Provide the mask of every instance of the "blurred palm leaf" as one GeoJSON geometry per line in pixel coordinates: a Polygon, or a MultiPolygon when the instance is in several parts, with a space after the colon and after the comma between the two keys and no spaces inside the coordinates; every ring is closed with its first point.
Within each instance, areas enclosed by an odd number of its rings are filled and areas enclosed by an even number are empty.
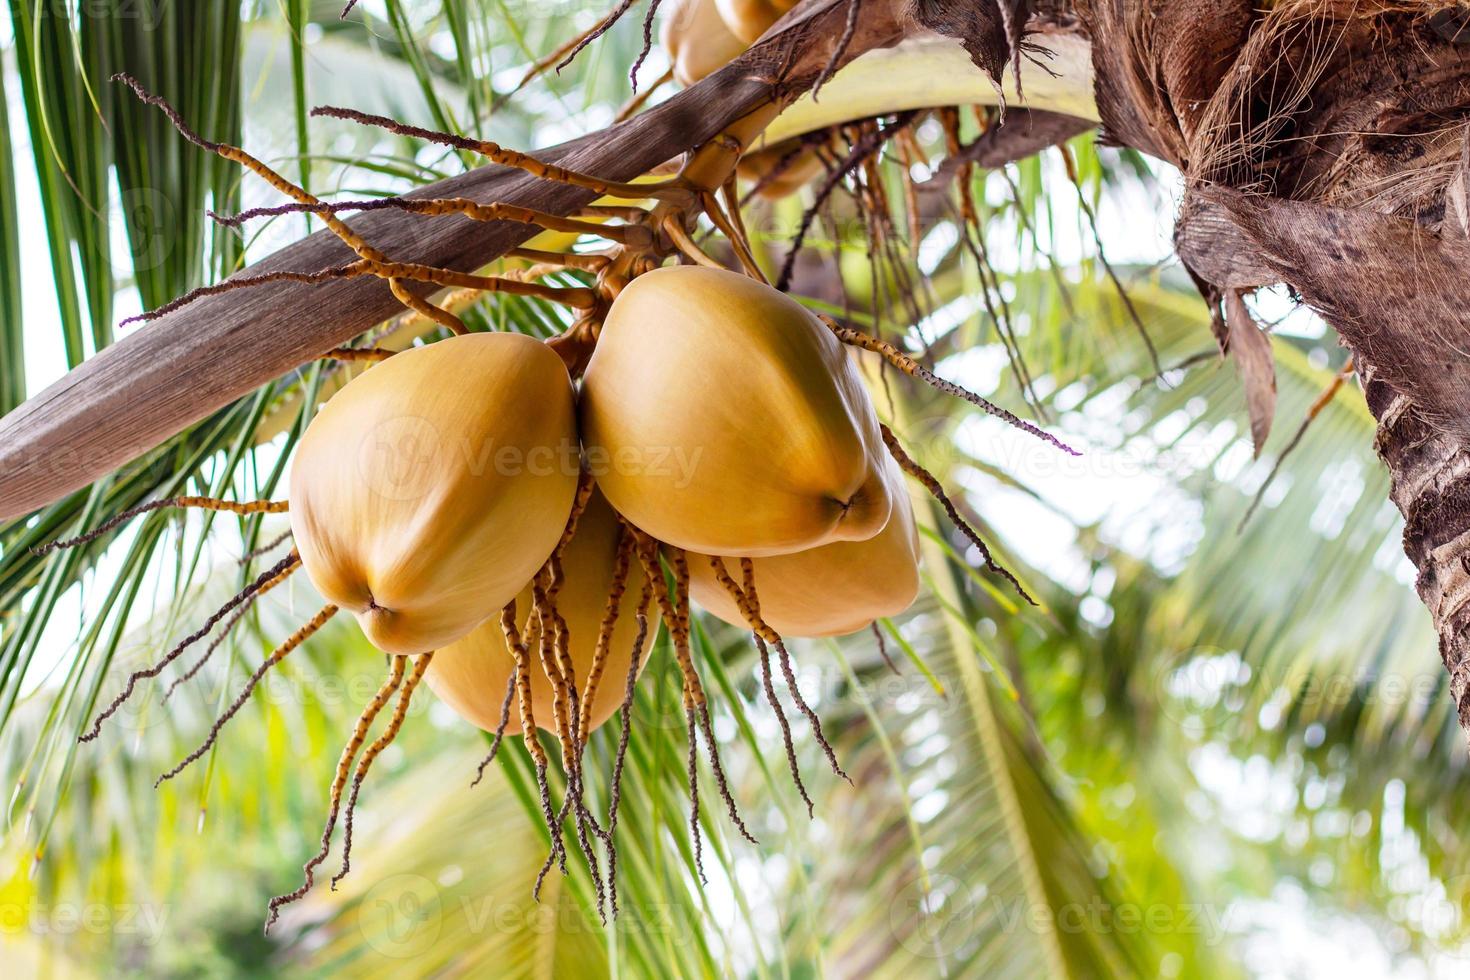
{"type": "Polygon", "coordinates": [[[0,414],[7,413],[26,398],[24,326],[22,318],[19,222],[19,201],[17,195],[4,64],[0,61],[0,414]]]}

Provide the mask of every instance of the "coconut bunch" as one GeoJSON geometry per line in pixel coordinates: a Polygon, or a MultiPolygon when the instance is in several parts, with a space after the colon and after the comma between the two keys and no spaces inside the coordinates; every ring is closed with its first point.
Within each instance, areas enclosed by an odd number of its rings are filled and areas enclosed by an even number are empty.
{"type": "Polygon", "coordinates": [[[700,853],[696,766],[699,735],[732,823],[749,838],[725,780],[691,637],[691,598],[714,616],[750,632],[758,649],[764,690],[781,723],[791,775],[811,808],[772,675],[772,656],[834,771],[843,774],[816,716],[797,690],[787,637],[843,636],[907,609],[919,589],[917,531],[905,473],[932,494],[994,572],[1011,580],[932,478],[881,422],[856,364],[863,353],[1064,448],[1054,438],[982,398],[937,377],[894,345],[814,313],[766,281],[743,229],[732,183],[744,150],[779,109],[761,109],[692,154],[672,178],[623,184],[572,171],[499,146],[336,108],[314,110],[482,154],[488,161],[596,192],[601,201],[569,217],[459,199],[398,198],[324,203],[237,147],[203,140],[165,102],[123,78],[196,144],[244,166],[289,197],[291,203],[215,219],[232,227],[259,215],[312,212],[356,254],[335,268],[238,276],[137,318],[148,320],[204,294],[264,286],[282,279],[317,282],[368,275],[383,280],[411,313],[442,331],[403,351],[362,345],[325,351],[323,357],[371,365],[337,391],[308,424],[293,461],[287,502],[171,497],[134,508],[58,548],[92,541],[137,514],[170,507],[194,507],[239,514],[288,513],[292,549],[153,665],[135,673],[82,739],[91,740],[140,683],[156,677],[223,622],[205,651],[169,688],[194,677],[253,603],[301,569],[327,603],[261,663],[199,747],[159,781],[174,777],[206,752],[264,675],[342,610],[388,659],[388,675],[352,730],[335,769],[320,850],[305,864],[302,887],[271,902],[269,919],[311,887],[344,812],[342,876],[350,866],[353,811],[367,771],[399,730],[421,682],[464,719],[493,735],[487,766],[507,735],[522,737],[533,761],[552,845],[538,881],[568,858],[562,827],[572,828],[602,903],[617,914],[614,833],[633,693],[662,622],[679,672],[689,742],[690,820],[697,865],[700,853]],[[512,250],[522,269],[489,277],[385,256],[344,222],[343,212],[387,209],[524,223],[531,231],[604,241],[600,251],[512,250]],[[546,342],[513,333],[472,332],[447,306],[427,298],[441,290],[539,297],[570,310],[568,329],[546,342]],[[617,714],[621,727],[607,815],[592,814],[583,794],[585,749],[590,734],[617,714]],[[540,728],[557,743],[566,780],[564,799],[554,806],[540,728]],[[701,217],[723,234],[737,272],[710,254],[692,236],[701,217]],[[368,731],[391,702],[389,721],[371,744],[368,731]],[[595,853],[600,842],[607,856],[605,881],[595,853]]]}

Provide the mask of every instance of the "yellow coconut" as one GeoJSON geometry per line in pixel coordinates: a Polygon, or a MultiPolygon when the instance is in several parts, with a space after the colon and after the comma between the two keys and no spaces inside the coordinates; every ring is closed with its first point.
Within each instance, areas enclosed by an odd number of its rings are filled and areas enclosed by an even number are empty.
{"type": "Polygon", "coordinates": [[[400,353],[356,378],[333,397],[308,426],[292,466],[290,491],[292,531],[312,584],[331,602],[354,613],[370,641],[386,652],[406,655],[433,651],[458,639],[511,599],[546,560],[563,531],[575,491],[578,473],[573,389],[562,360],[541,342],[521,335],[495,333],[457,337],[400,353]]]}
{"type": "Polygon", "coordinates": [[[731,33],[716,7],[716,0],[675,0],[668,8],[660,28],[660,40],[672,63],[674,77],[681,86],[689,86],[722,67],[745,50],[748,45],[731,33]]]}
{"type": "MultiPolygon", "coordinates": [[[[567,623],[569,651],[575,669],[579,696],[585,687],[615,571],[619,526],[616,515],[600,493],[594,493],[562,558],[564,584],[557,598],[557,610],[567,623]]],[[[424,678],[431,689],[460,716],[486,731],[495,731],[515,661],[506,644],[497,612],[467,636],[437,652],[424,678]]],[[[624,699],[626,678],[638,632],[636,612],[644,576],[634,555],[589,721],[589,732],[614,714],[624,699]]],[[[537,655],[540,633],[532,612],[532,594],[528,583],[517,597],[518,620],[533,660],[532,687],[534,716],[538,726],[553,731],[552,691],[537,655]]],[[[651,602],[648,614],[648,629],[638,653],[641,672],[657,631],[656,610],[651,602]]],[[[518,709],[513,701],[506,730],[511,735],[521,731],[518,709]]]]}
{"type": "Polygon", "coordinates": [[[816,178],[826,173],[826,168],[813,147],[804,147],[796,140],[788,140],[774,146],[748,153],[741,158],[737,166],[737,172],[741,178],[759,187],[758,196],[773,200],[783,198],[796,192],[816,178]]]}
{"type": "Polygon", "coordinates": [[[753,43],[781,17],[796,5],[797,0],[713,0],[718,11],[730,31],[747,45],[753,43]]]}
{"type": "MultiPolygon", "coordinates": [[[[919,540],[911,502],[904,488],[902,472],[890,458],[886,470],[894,502],[891,516],[883,531],[867,541],[835,543],[797,553],[753,559],[754,578],[762,619],[781,635],[815,637],[844,635],[863,629],[878,618],[897,615],[909,607],[919,592],[919,540]]],[[[696,602],[718,618],[746,629],[746,621],[725,587],[720,584],[707,557],[689,555],[690,594],[696,602]]],[[[738,585],[743,579],[738,558],[726,558],[723,564],[738,585]]]]}
{"type": "Polygon", "coordinates": [[[840,540],[866,540],[887,523],[892,498],[884,477],[885,450],[871,401],[842,344],[814,315],[776,289],[732,272],[696,266],[659,268],[634,280],[613,302],[585,374],[580,403],[581,431],[589,462],[612,506],[639,528],[671,545],[706,554],[760,556],[793,552],[840,540]]]}

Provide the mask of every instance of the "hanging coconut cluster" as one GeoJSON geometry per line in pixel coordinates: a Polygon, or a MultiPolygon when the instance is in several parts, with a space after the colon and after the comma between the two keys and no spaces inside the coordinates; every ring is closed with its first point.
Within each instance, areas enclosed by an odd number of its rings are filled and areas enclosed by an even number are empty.
{"type": "MultiPolygon", "coordinates": [[[[123,78],[195,143],[257,173],[292,202],[218,220],[233,226],[260,214],[314,213],[356,253],[353,262],[329,269],[241,276],[180,298],[170,310],[200,295],[287,280],[317,282],[362,276],[382,278],[409,309],[444,329],[441,337],[400,352],[371,347],[337,348],[323,356],[371,365],[332,396],[307,426],[293,460],[288,501],[231,501],[189,496],[152,501],[56,548],[91,541],[139,512],[192,506],[243,515],[288,512],[293,549],[154,665],[135,673],[83,738],[90,741],[141,682],[157,676],[222,621],[227,632],[259,598],[301,568],[327,603],[265,659],[199,748],[162,778],[175,776],[205,752],[266,673],[342,610],[352,613],[368,640],[387,656],[388,674],[349,736],[331,782],[329,819],[300,889],[271,901],[269,925],[283,905],[307,892],[345,812],[342,876],[349,866],[353,808],[370,765],[397,734],[420,682],[468,722],[494,734],[487,765],[507,736],[522,736],[533,762],[552,845],[541,874],[566,861],[570,826],[603,902],[617,913],[614,833],[633,694],[644,669],[678,670],[688,731],[692,835],[699,856],[696,744],[700,736],[731,821],[748,838],[724,776],[691,635],[691,601],[754,636],[764,691],[781,724],[793,777],[806,799],[787,720],[772,681],[772,657],[835,771],[842,773],[815,713],[800,696],[786,638],[846,635],[906,610],[920,589],[918,536],[905,473],[931,492],[996,572],[1006,576],[933,478],[906,453],[879,417],[857,365],[862,351],[1060,446],[1055,439],[979,397],[938,378],[893,345],[813,313],[766,281],[745,235],[733,185],[737,162],[776,109],[760,110],[689,156],[676,176],[649,182],[609,182],[488,143],[416,128],[342,109],[315,110],[481,154],[489,162],[593,191],[602,201],[565,218],[508,205],[422,197],[324,203],[239,149],[195,135],[168,104],[123,78]],[[522,223],[572,242],[587,236],[603,242],[599,251],[512,250],[520,270],[481,276],[385,256],[343,222],[341,213],[379,209],[522,223]],[[570,327],[547,343],[512,333],[472,332],[452,310],[425,297],[442,288],[537,297],[569,308],[570,327]],[[587,739],[616,714],[621,726],[608,813],[592,813],[583,794],[587,739]],[[553,802],[540,728],[558,745],[566,790],[560,805],[553,802]],[[735,272],[695,240],[701,217],[722,235],[735,272]],[[649,666],[659,628],[667,631],[673,662],[649,666]],[[368,743],[371,725],[386,710],[383,734],[368,743]]],[[[683,13],[747,41],[784,10],[784,4],[691,0],[683,13]]],[[[196,675],[223,639],[222,631],[168,690],[196,675]]]]}

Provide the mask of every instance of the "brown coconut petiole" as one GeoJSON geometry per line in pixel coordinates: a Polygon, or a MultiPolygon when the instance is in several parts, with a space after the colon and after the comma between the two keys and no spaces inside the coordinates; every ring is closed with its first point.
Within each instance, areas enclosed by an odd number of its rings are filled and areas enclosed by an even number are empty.
{"type": "Polygon", "coordinates": [[[315,868],[324,862],[329,853],[331,838],[339,813],[342,793],[352,770],[352,764],[358,750],[362,745],[374,720],[402,681],[406,667],[404,657],[392,656],[389,663],[389,675],[369,703],[365,706],[339,759],[329,793],[329,809],[318,852],[303,865],[303,883],[293,892],[272,898],[268,905],[268,915],[264,928],[267,933],[279,916],[280,908],[303,897],[314,883],[315,868]]]}
{"type": "Polygon", "coordinates": [[[910,457],[887,426],[880,424],[880,430],[885,443],[894,459],[906,473],[918,481],[940,504],[951,521],[979,552],[987,568],[1009,582],[1020,597],[1033,606],[1040,604],[1027,592],[1013,573],[995,561],[990,549],[971,525],[962,517],[936,477],[910,457]]]}
{"type": "Polygon", "coordinates": [[[175,766],[156,780],[154,786],[155,790],[165,781],[174,778],[195,761],[203,756],[214,744],[223,728],[245,704],[266,673],[320,629],[338,610],[337,606],[328,603],[315,616],[284,641],[270,656],[265,659],[248,680],[244,688],[221,716],[216,720],[204,742],[175,766]]]}
{"type": "Polygon", "coordinates": [[[293,572],[300,564],[299,554],[294,550],[271,568],[263,572],[251,583],[229,600],[207,619],[204,625],[181,641],[163,658],[155,664],[131,674],[124,689],[96,718],[90,730],[78,738],[78,742],[90,742],[98,737],[102,724],[129,699],[140,681],[157,676],[169,664],[175,660],[190,646],[206,635],[223,618],[262,589],[293,572]]]}
{"type": "Polygon", "coordinates": [[[355,808],[363,782],[373,762],[396,737],[404,723],[413,694],[432,660],[433,652],[428,652],[413,658],[413,669],[408,674],[400,690],[393,714],[383,732],[363,753],[357,764],[353,777],[351,791],[345,813],[342,865],[338,873],[331,879],[330,888],[335,891],[338,883],[349,873],[351,866],[350,859],[353,836],[355,808]]]}

